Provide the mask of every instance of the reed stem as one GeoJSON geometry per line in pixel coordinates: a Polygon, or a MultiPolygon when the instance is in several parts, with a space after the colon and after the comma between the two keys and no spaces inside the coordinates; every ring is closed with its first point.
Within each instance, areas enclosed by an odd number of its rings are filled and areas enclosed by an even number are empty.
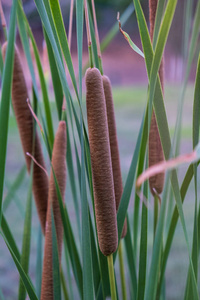
{"type": "Polygon", "coordinates": [[[89,57],[90,67],[93,68],[94,66],[93,61],[92,50],[92,46],[90,29],[89,22],[88,10],[87,5],[87,0],[84,0],[85,11],[85,15],[86,29],[87,34],[88,46],[89,57]]]}
{"type": "Polygon", "coordinates": [[[116,290],[115,281],[114,271],[113,260],[113,254],[109,254],[111,255],[107,256],[108,265],[109,275],[110,284],[111,294],[111,300],[117,300],[116,290]]]}
{"type": "Polygon", "coordinates": [[[119,244],[119,257],[120,273],[121,280],[122,294],[122,299],[125,300],[127,299],[126,286],[125,276],[124,267],[123,253],[122,240],[121,240],[119,244]]]}
{"type": "Polygon", "coordinates": [[[65,300],[69,300],[70,298],[69,297],[69,293],[68,292],[66,283],[65,278],[62,267],[61,269],[61,273],[60,271],[61,278],[61,282],[63,290],[64,298],[65,300]]]}
{"type": "Polygon", "coordinates": [[[157,225],[158,220],[159,206],[159,200],[157,196],[158,195],[154,195],[154,237],[155,237],[157,225]]]}

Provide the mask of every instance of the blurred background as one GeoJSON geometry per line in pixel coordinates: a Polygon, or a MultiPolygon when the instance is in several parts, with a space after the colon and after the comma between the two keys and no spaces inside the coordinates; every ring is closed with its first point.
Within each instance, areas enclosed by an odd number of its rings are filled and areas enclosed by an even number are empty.
{"type": "MultiPolygon", "coordinates": [[[[119,31],[102,55],[104,74],[109,75],[113,88],[114,100],[123,180],[125,181],[134,149],[147,97],[148,82],[144,60],[132,50],[119,31]]],[[[184,52],[183,42],[184,14],[184,8],[187,0],[179,0],[170,32],[165,51],[165,102],[170,132],[173,135],[177,112],[177,105],[185,73],[187,57],[184,52]]],[[[188,266],[188,255],[181,225],[178,224],[166,272],[166,292],[168,300],[178,300],[183,298],[188,266]]],[[[129,0],[95,0],[100,39],[102,41],[110,30],[117,22],[117,12],[123,13],[127,8],[133,9],[133,2],[129,0]]],[[[23,164],[24,160],[15,119],[11,111],[9,133],[6,173],[5,198],[9,192],[9,188],[23,164]]],[[[184,99],[183,121],[180,152],[185,153],[192,150],[192,109],[194,93],[194,82],[196,70],[197,57],[200,48],[198,43],[189,78],[189,82],[184,99]]],[[[0,243],[0,286],[6,299],[16,299],[19,275],[8,251],[1,238],[0,243]]],[[[15,197],[6,213],[7,218],[20,250],[21,248],[24,214],[25,209],[24,205],[27,195],[28,176],[26,176],[21,187],[16,193],[15,197]]],[[[42,56],[43,52],[43,35],[41,23],[33,0],[24,0],[23,5],[42,56]]],[[[194,189],[192,184],[188,192],[184,206],[185,219],[187,224],[188,234],[192,242],[192,235],[194,200],[194,189]]],[[[33,223],[33,236],[31,252],[30,273],[31,277],[35,283],[35,272],[38,224],[38,219],[34,206],[33,223]]],[[[123,27],[137,46],[141,49],[141,44],[135,15],[134,11],[123,27]]],[[[78,74],[78,67],[76,39],[76,22],[74,13],[72,43],[71,53],[76,74],[78,74]]],[[[69,20],[70,0],[60,0],[62,11],[67,33],[69,20]]],[[[30,76],[17,31],[17,43],[21,52],[21,56],[28,86],[31,95],[31,83],[30,76]]],[[[68,182],[66,198],[72,221],[75,215],[68,182]]],[[[3,7],[8,25],[9,23],[10,8],[12,4],[12,0],[2,0],[3,7]]],[[[52,89],[51,81],[47,81],[48,86],[52,99],[52,107],[55,123],[58,123],[52,89]]],[[[83,65],[87,62],[88,58],[86,34],[84,30],[83,65]]],[[[141,0],[147,22],[148,24],[148,0],[141,0]]],[[[179,173],[180,183],[188,166],[181,168],[179,173]]],[[[132,217],[134,197],[132,197],[129,208],[130,217],[132,217]]],[[[152,233],[150,228],[149,246],[150,252],[152,245],[152,233]]],[[[193,16],[194,16],[197,0],[193,0],[193,16]]],[[[3,32],[0,26],[0,39],[3,43],[3,32]]],[[[191,33],[193,22],[193,17],[188,29],[191,33]]],[[[150,223],[152,220],[152,211],[150,211],[150,223]]],[[[126,278],[128,283],[128,272],[126,268],[126,278]]]]}
{"type": "MultiPolygon", "coordinates": [[[[119,32],[117,35],[103,54],[103,65],[105,72],[109,75],[111,80],[114,85],[130,85],[147,82],[146,70],[144,64],[143,59],[138,56],[128,45],[126,41],[119,32]]],[[[183,77],[184,68],[183,53],[183,44],[184,12],[185,3],[189,0],[180,0],[178,4],[165,51],[165,77],[168,82],[180,82],[183,77]]],[[[101,42],[116,22],[118,11],[121,15],[128,7],[133,6],[132,1],[128,0],[95,0],[100,38],[101,42]]],[[[23,5],[40,50],[42,50],[42,44],[43,36],[41,23],[33,0],[24,0],[23,5]]],[[[135,43],[141,48],[141,46],[137,24],[135,15],[133,12],[123,28],[130,36],[135,43]]],[[[70,0],[61,0],[62,11],[67,33],[68,31],[69,16],[70,6],[70,0]]],[[[74,11],[72,43],[72,55],[74,63],[76,64],[76,28],[75,11],[74,11]]],[[[2,0],[3,5],[7,21],[9,20],[10,7],[13,2],[10,0],[2,0]]],[[[141,2],[148,24],[148,0],[142,0],[141,2]]],[[[86,35],[84,35],[84,51],[87,56],[87,44],[86,35]]],[[[195,70],[193,66],[189,79],[193,80],[195,75],[195,70]]],[[[197,0],[193,0],[193,16],[197,0]]],[[[0,33],[2,38],[2,29],[0,33]]]]}

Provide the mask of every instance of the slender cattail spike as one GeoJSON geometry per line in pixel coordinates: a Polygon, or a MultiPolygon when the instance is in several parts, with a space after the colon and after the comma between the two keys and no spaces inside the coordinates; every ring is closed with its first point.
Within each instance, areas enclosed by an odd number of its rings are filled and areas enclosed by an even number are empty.
{"type": "Polygon", "coordinates": [[[74,0],[71,0],[70,7],[70,12],[69,23],[68,38],[68,42],[69,50],[71,50],[71,44],[72,32],[73,16],[74,0]]]}
{"type": "Polygon", "coordinates": [[[53,210],[57,239],[59,259],[61,262],[61,255],[63,235],[63,228],[56,188],[53,172],[54,171],[61,195],[64,203],[65,190],[66,184],[66,145],[67,141],[66,136],[66,125],[64,121],[60,121],[58,129],[55,138],[52,155],[52,165],[53,171],[51,171],[49,187],[48,204],[47,216],[45,234],[44,258],[43,265],[42,283],[41,294],[41,300],[46,300],[53,299],[53,266],[52,243],[52,227],[51,210],[53,210]]]}
{"type": "MultiPolygon", "coordinates": [[[[153,110],[152,116],[149,135],[149,167],[150,167],[159,162],[164,160],[164,155],[161,142],[157,123],[154,111],[153,110]]],[[[149,181],[150,188],[152,195],[155,195],[155,190],[157,194],[163,193],[162,192],[164,184],[165,172],[162,172],[150,178],[149,181]]],[[[149,0],[149,9],[150,29],[150,33],[151,41],[153,41],[154,27],[158,0],[149,0]]],[[[164,75],[163,58],[160,66],[159,75],[161,83],[162,89],[164,92],[164,75]]]]}
{"type": "MultiPolygon", "coordinates": [[[[118,210],[119,205],[123,191],[122,175],[121,174],[120,160],[118,143],[116,125],[113,99],[111,85],[110,81],[108,77],[104,75],[103,77],[102,75],[104,91],[106,103],[107,116],[109,133],[110,148],[111,152],[112,168],[115,194],[116,210],[118,210]]],[[[125,221],[122,234],[122,238],[126,235],[127,229],[127,222],[125,219],[125,221]]]]}
{"type": "MultiPolygon", "coordinates": [[[[33,143],[34,127],[34,120],[29,108],[27,104],[28,94],[27,88],[20,60],[19,53],[15,46],[14,65],[13,75],[12,94],[12,102],[15,114],[21,140],[23,150],[26,161],[28,172],[30,172],[31,162],[31,158],[26,155],[27,152],[31,154],[39,164],[45,169],[45,164],[43,156],[40,142],[39,137],[36,130],[35,139],[33,143]]],[[[38,166],[34,164],[33,171],[33,191],[37,209],[43,232],[45,232],[46,214],[47,209],[48,189],[48,180],[42,169],[38,166]]],[[[5,60],[6,51],[7,47],[7,41],[2,47],[2,51],[3,59],[5,60]]]]}
{"type": "Polygon", "coordinates": [[[87,115],[88,127],[92,169],[93,187],[94,193],[95,211],[97,227],[98,238],[100,249],[103,254],[107,256],[116,251],[118,243],[117,221],[116,216],[116,210],[113,179],[111,158],[108,127],[107,119],[106,106],[103,85],[102,77],[98,69],[95,68],[86,70],[86,93],[87,115]]]}

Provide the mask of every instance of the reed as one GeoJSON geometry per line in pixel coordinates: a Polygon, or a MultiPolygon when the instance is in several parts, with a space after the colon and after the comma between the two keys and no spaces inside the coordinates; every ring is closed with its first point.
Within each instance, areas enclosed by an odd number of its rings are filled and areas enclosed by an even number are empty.
{"type": "MultiPolygon", "coordinates": [[[[106,104],[107,117],[109,134],[110,149],[111,153],[112,168],[114,185],[115,197],[116,206],[116,210],[119,210],[118,209],[123,191],[123,187],[121,171],[120,160],[119,150],[118,143],[116,125],[113,100],[111,84],[110,79],[105,75],[102,76],[103,82],[104,92],[105,96],[106,104]]],[[[127,221],[125,220],[121,238],[125,237],[127,230],[127,221]]]]}
{"type": "MultiPolygon", "coordinates": [[[[164,155],[161,142],[154,110],[153,109],[150,128],[149,137],[149,167],[150,167],[164,160],[164,155]]],[[[158,174],[157,174],[149,179],[149,183],[151,192],[154,196],[157,192],[157,194],[161,194],[163,189],[164,183],[165,174],[166,173],[162,172],[158,174]]],[[[150,29],[150,33],[151,41],[153,41],[153,37],[154,31],[155,21],[157,5],[157,0],[149,0],[149,11],[150,29]]],[[[160,65],[159,74],[160,80],[163,92],[164,92],[164,68],[163,59],[162,57],[161,67],[160,65]]]]}
{"type": "MultiPolygon", "coordinates": [[[[12,102],[15,115],[18,127],[23,150],[26,162],[28,172],[30,173],[31,162],[31,158],[26,155],[27,152],[31,154],[40,165],[45,169],[45,162],[43,157],[42,150],[39,137],[36,130],[34,137],[34,120],[32,115],[27,105],[28,93],[22,66],[20,59],[19,51],[15,45],[14,64],[13,76],[12,91],[12,102]]],[[[47,210],[48,188],[48,179],[46,175],[42,169],[38,165],[34,164],[33,171],[33,191],[36,205],[43,233],[45,232],[46,214],[47,210]]],[[[7,47],[7,42],[5,42],[2,47],[2,51],[3,59],[5,60],[6,51],[7,47]]]]}
{"type": "Polygon", "coordinates": [[[55,138],[52,155],[52,166],[53,170],[51,171],[49,187],[47,217],[46,221],[45,236],[44,257],[42,279],[41,300],[48,299],[53,299],[53,266],[52,243],[52,224],[51,211],[53,210],[56,231],[57,241],[58,248],[59,260],[61,260],[61,256],[63,235],[63,229],[62,222],[56,188],[53,172],[54,172],[59,187],[63,202],[64,201],[66,182],[66,125],[64,121],[60,121],[57,132],[55,138]]]}
{"type": "Polygon", "coordinates": [[[89,135],[89,139],[91,158],[93,183],[95,207],[95,212],[99,245],[102,252],[106,257],[116,251],[118,243],[117,223],[116,216],[116,210],[112,169],[111,155],[110,150],[108,126],[107,121],[106,107],[102,77],[100,71],[95,68],[91,69],[88,69],[86,73],[86,93],[87,115],[89,135]]]}

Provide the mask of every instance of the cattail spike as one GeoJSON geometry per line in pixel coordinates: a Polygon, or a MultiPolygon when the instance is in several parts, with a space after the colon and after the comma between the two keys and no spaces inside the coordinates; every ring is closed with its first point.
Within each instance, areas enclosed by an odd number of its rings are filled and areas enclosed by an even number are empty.
{"type": "MultiPolygon", "coordinates": [[[[116,210],[118,210],[119,205],[123,191],[122,175],[121,174],[120,160],[118,143],[116,125],[113,99],[111,85],[110,81],[108,77],[104,75],[103,77],[102,75],[104,91],[106,103],[107,116],[109,133],[110,148],[111,152],[112,168],[115,194],[116,210]]],[[[125,221],[121,238],[122,238],[126,235],[127,229],[127,222],[125,219],[125,221]]]]}
{"type": "Polygon", "coordinates": [[[102,77],[98,69],[95,68],[86,70],[86,93],[87,115],[89,135],[89,139],[91,158],[93,183],[95,210],[98,238],[100,249],[103,254],[107,256],[116,251],[118,243],[117,221],[116,216],[116,210],[112,169],[111,157],[109,139],[108,127],[105,100],[102,77]]]}
{"type": "MultiPolygon", "coordinates": [[[[20,59],[19,53],[16,46],[15,48],[14,63],[13,77],[12,92],[12,102],[15,114],[21,140],[23,150],[26,161],[28,172],[30,172],[31,162],[31,158],[26,155],[27,152],[34,156],[35,160],[45,169],[45,164],[43,156],[39,137],[36,130],[34,143],[33,144],[34,124],[34,120],[32,115],[27,104],[28,94],[27,88],[20,59]]],[[[47,209],[48,189],[48,180],[42,169],[38,166],[34,164],[33,171],[33,191],[37,209],[43,232],[43,234],[45,230],[46,214],[47,209]]],[[[3,59],[5,60],[6,51],[7,47],[7,42],[5,42],[2,47],[2,51],[3,59]]]]}
{"type": "MultiPolygon", "coordinates": [[[[150,167],[159,162],[164,160],[164,155],[161,142],[157,123],[154,111],[153,110],[152,116],[149,135],[149,167],[150,167]]],[[[150,178],[149,181],[150,188],[152,195],[155,195],[155,190],[157,194],[163,193],[162,192],[164,184],[165,172],[162,172],[150,178]]],[[[156,15],[157,5],[158,0],[149,0],[149,9],[150,29],[150,33],[151,41],[153,41],[153,38],[155,22],[156,15]]],[[[160,65],[159,74],[161,85],[163,91],[164,93],[164,68],[163,57],[160,65]]]]}
{"type": "Polygon", "coordinates": [[[61,255],[63,235],[63,228],[56,188],[53,172],[54,171],[55,176],[59,187],[63,202],[64,202],[65,191],[66,183],[66,145],[67,141],[66,136],[66,125],[64,121],[60,121],[58,129],[55,138],[52,155],[52,166],[53,170],[51,171],[49,187],[48,204],[47,216],[45,234],[44,258],[43,265],[42,283],[41,296],[41,300],[46,300],[53,299],[53,266],[52,243],[52,228],[51,209],[53,209],[57,239],[59,259],[61,262],[61,255]]]}

